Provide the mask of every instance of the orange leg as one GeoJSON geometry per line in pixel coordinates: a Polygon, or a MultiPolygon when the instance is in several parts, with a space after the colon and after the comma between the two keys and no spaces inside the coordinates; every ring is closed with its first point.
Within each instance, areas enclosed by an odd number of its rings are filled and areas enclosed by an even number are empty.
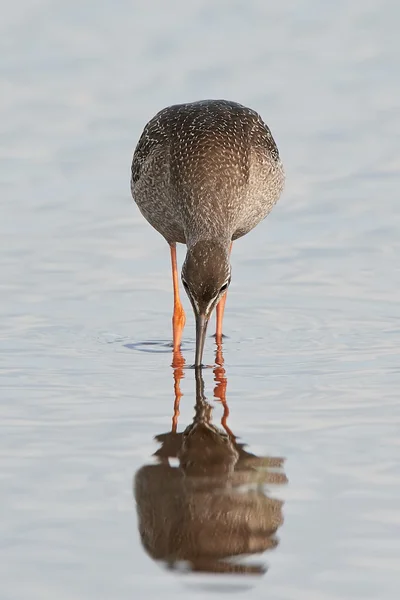
{"type": "Polygon", "coordinates": [[[216,307],[216,341],[217,345],[222,344],[222,329],[223,319],[225,307],[227,296],[227,291],[221,298],[216,307]]]}
{"type": "MultiPolygon", "coordinates": [[[[227,291],[221,298],[216,308],[216,341],[217,345],[222,343],[222,329],[223,319],[225,307],[227,296],[227,291]]],[[[233,243],[231,243],[230,252],[231,252],[233,243]]]]}
{"type": "Polygon", "coordinates": [[[179,350],[181,342],[182,334],[186,319],[184,310],[180,300],[179,291],[179,284],[176,251],[176,244],[170,244],[171,260],[173,284],[174,300],[174,309],[172,321],[173,327],[173,346],[174,354],[179,350]]]}

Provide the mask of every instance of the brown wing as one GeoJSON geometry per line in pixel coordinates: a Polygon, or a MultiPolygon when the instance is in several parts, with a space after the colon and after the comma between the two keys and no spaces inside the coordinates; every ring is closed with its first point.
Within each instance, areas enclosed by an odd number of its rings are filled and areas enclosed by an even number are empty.
{"type": "Polygon", "coordinates": [[[132,182],[136,183],[140,178],[143,166],[147,160],[157,148],[166,143],[168,139],[163,124],[163,117],[167,109],[164,109],[157,114],[145,127],[136,147],[133,157],[131,170],[132,178],[132,182]]]}

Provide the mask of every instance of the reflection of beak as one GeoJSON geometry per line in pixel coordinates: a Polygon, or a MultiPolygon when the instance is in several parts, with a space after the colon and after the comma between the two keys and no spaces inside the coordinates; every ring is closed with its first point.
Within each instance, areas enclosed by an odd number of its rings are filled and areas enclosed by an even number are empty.
{"type": "Polygon", "coordinates": [[[197,367],[201,366],[204,346],[208,321],[208,317],[202,314],[198,314],[196,317],[196,343],[195,366],[197,367]]]}

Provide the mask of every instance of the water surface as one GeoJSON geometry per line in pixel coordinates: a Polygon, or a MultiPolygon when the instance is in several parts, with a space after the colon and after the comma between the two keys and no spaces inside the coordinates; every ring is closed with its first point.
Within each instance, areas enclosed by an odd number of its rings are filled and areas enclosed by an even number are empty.
{"type": "MultiPolygon", "coordinates": [[[[1,186],[0,251],[1,479],[0,572],[2,600],[163,598],[219,596],[225,589],[254,598],[284,600],[395,599],[400,589],[399,347],[400,343],[399,82],[398,4],[393,0],[327,3],[301,0],[272,5],[264,2],[119,2],[110,3],[37,0],[4,6],[1,23],[1,186]],[[282,458],[288,485],[265,484],[263,494],[283,503],[276,544],[255,557],[267,570],[263,576],[183,574],[156,561],[142,548],[133,485],[138,471],[156,463],[154,436],[170,433],[175,399],[171,354],[164,346],[170,339],[172,301],[168,249],[162,238],[146,224],[130,200],[129,175],[132,152],[145,122],[159,109],[171,103],[213,97],[233,98],[260,111],[276,138],[288,174],[285,195],[265,222],[233,246],[233,275],[226,312],[224,353],[230,428],[249,454],[282,458]]],[[[195,398],[194,372],[183,370],[178,434],[193,422],[195,398]]],[[[224,407],[213,395],[215,373],[205,370],[205,396],[213,406],[214,425],[219,426],[224,407]]],[[[188,363],[194,354],[194,325],[187,300],[188,319],[183,354],[188,363]]],[[[207,339],[205,361],[214,364],[214,341],[207,339]]]]}

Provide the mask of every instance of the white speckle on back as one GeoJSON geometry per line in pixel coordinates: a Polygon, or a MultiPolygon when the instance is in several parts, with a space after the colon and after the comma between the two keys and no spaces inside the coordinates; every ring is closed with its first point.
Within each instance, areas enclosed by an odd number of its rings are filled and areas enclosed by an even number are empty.
{"type": "Polygon", "coordinates": [[[133,156],[131,188],[133,196],[144,216],[168,241],[185,243],[190,247],[200,240],[217,239],[226,243],[245,234],[267,216],[280,196],[284,183],[284,174],[278,151],[270,131],[256,112],[236,103],[220,100],[209,100],[168,107],[157,114],[145,127],[133,156]]]}

